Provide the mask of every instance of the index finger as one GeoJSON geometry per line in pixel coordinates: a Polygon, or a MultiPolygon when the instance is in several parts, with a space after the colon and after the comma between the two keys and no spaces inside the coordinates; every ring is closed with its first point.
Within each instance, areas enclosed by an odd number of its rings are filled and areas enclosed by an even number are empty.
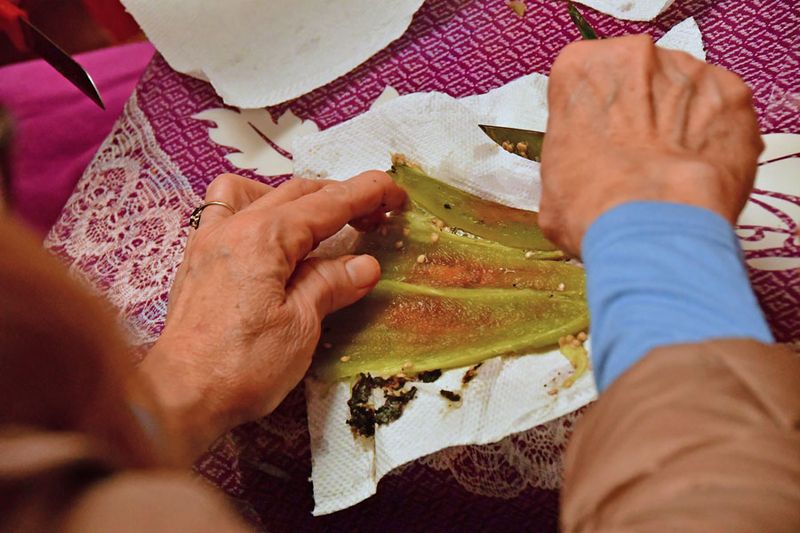
{"type": "Polygon", "coordinates": [[[376,212],[382,213],[401,208],[406,201],[406,193],[383,171],[367,171],[346,181],[328,184],[317,191],[290,202],[279,207],[276,214],[286,221],[291,230],[286,233],[297,236],[293,239],[284,239],[284,249],[290,259],[294,262],[301,260],[320,242],[336,233],[349,222],[372,214],[376,212]]]}

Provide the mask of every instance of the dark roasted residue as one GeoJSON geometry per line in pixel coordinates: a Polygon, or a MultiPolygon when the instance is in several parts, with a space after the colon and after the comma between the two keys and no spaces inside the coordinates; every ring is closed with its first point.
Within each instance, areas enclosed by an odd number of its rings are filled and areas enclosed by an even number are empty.
{"type": "Polygon", "coordinates": [[[358,379],[353,386],[352,391],[352,395],[350,401],[355,403],[364,404],[368,402],[370,397],[370,394],[375,385],[374,380],[370,374],[362,374],[364,373],[358,375],[358,379]]]}
{"type": "Polygon", "coordinates": [[[396,420],[401,416],[407,403],[415,397],[417,390],[416,386],[406,391],[399,391],[394,395],[387,396],[384,404],[375,411],[375,423],[382,425],[387,424],[396,420]]]}
{"type": "Polygon", "coordinates": [[[388,378],[384,378],[378,377],[372,378],[375,386],[382,388],[386,391],[394,391],[402,389],[407,382],[409,382],[407,378],[399,376],[392,376],[388,378]]]}
{"type": "Polygon", "coordinates": [[[440,395],[452,402],[460,402],[461,400],[461,395],[453,391],[446,390],[442,389],[441,391],[440,389],[440,395]]]}
{"type": "Polygon", "coordinates": [[[415,396],[417,391],[416,386],[406,390],[402,389],[408,381],[406,377],[394,376],[389,378],[373,377],[369,374],[359,374],[351,390],[351,398],[347,401],[351,416],[346,422],[352,429],[355,434],[367,437],[374,436],[376,424],[388,424],[400,418],[406,406],[415,396]],[[372,392],[377,388],[383,389],[385,397],[384,404],[377,408],[370,403],[372,392]]]}
{"type": "Polygon", "coordinates": [[[350,411],[351,417],[346,421],[351,427],[354,432],[365,437],[371,437],[374,435],[376,422],[375,411],[372,406],[364,405],[350,405],[350,411]]]}
{"type": "Polygon", "coordinates": [[[369,402],[370,396],[372,391],[375,386],[374,381],[371,375],[361,373],[358,377],[351,390],[351,397],[348,401],[348,405],[350,412],[350,417],[346,422],[352,429],[355,433],[366,437],[370,437],[374,435],[375,425],[375,409],[369,402]]]}
{"type": "Polygon", "coordinates": [[[477,370],[481,367],[483,363],[478,363],[467,370],[462,378],[462,384],[466,385],[467,384],[474,379],[477,374],[477,370]]]}
{"type": "Polygon", "coordinates": [[[440,378],[442,374],[442,370],[436,369],[438,370],[433,370],[421,372],[416,376],[418,380],[424,383],[430,383],[434,382],[440,378]]]}

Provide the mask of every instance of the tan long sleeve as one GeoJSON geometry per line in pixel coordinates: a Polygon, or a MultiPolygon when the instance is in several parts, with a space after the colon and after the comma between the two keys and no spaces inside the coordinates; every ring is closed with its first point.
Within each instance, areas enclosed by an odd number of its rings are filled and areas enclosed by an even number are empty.
{"type": "Polygon", "coordinates": [[[250,531],[220,493],[182,471],[150,469],[122,470],[107,449],[85,434],[78,433],[41,431],[30,428],[0,428],[0,532],[56,532],[75,533],[112,532],[118,533],[139,532],[224,532],[236,533],[250,531]]]}
{"type": "Polygon", "coordinates": [[[589,410],[576,429],[567,452],[565,485],[562,495],[562,524],[565,532],[613,531],[800,532],[800,357],[786,348],[747,340],[725,340],[696,344],[657,348],[614,383],[589,410]]]}

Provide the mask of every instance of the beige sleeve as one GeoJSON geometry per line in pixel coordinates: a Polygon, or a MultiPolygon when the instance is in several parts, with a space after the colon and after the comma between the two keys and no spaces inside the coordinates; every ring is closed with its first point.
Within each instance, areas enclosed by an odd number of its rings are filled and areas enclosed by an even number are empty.
{"type": "Polygon", "coordinates": [[[221,493],[182,471],[147,469],[121,471],[115,468],[113,454],[82,433],[48,432],[19,427],[0,427],[0,531],[52,532],[56,531],[89,533],[96,532],[126,533],[131,532],[161,533],[172,532],[243,532],[249,530],[235,513],[221,493]]]}
{"type": "Polygon", "coordinates": [[[216,533],[220,532],[241,533],[251,531],[234,512],[221,494],[186,474],[166,471],[160,472],[124,472],[94,485],[73,504],[65,517],[61,531],[65,533],[142,533],[164,533],[173,532],[216,533]]]}
{"type": "Polygon", "coordinates": [[[577,427],[567,451],[561,516],[564,532],[616,531],[800,532],[800,356],[785,348],[742,339],[658,348],[618,379],[588,411],[577,427]]]}

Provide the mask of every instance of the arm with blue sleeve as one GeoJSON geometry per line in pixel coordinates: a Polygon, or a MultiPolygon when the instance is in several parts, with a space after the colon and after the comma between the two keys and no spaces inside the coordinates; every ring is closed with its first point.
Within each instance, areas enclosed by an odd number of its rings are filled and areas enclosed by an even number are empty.
{"type": "Polygon", "coordinates": [[[773,339],[750,285],[737,239],[730,224],[718,215],[704,208],[672,203],[639,201],[623,204],[601,215],[590,227],[583,239],[582,253],[586,268],[589,305],[592,319],[592,355],[595,378],[601,391],[654,348],[661,346],[725,338],[749,338],[768,343],[773,339]]]}
{"type": "Polygon", "coordinates": [[[587,273],[592,339],[593,367],[601,394],[580,418],[567,448],[561,502],[561,529],[564,533],[607,531],[653,531],[798,532],[800,526],[800,356],[774,342],[749,284],[736,236],[729,223],[712,212],[697,207],[659,202],[634,202],[614,208],[599,217],[584,236],[582,251],[587,273]]]}

